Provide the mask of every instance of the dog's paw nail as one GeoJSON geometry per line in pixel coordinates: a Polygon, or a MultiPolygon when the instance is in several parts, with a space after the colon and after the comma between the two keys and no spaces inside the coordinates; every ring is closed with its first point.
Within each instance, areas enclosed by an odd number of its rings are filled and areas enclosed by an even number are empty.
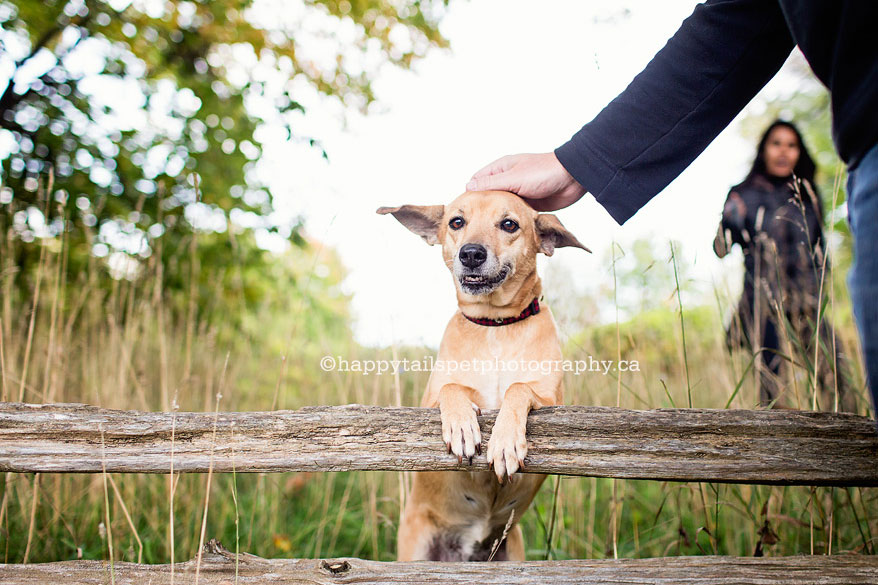
{"type": "Polygon", "coordinates": [[[481,443],[477,443],[479,444],[476,444],[476,451],[478,455],[480,455],[482,454],[482,450],[481,443]]]}
{"type": "Polygon", "coordinates": [[[463,455],[458,455],[458,464],[462,464],[463,457],[461,456],[463,455]]]}
{"type": "Polygon", "coordinates": [[[451,444],[450,442],[446,442],[446,445],[447,453],[450,454],[452,453],[452,449],[451,444]]]}
{"type": "Polygon", "coordinates": [[[468,458],[468,463],[471,467],[473,464],[473,457],[471,456],[469,457],[468,458]]]}
{"type": "Polygon", "coordinates": [[[482,412],[480,408],[477,408],[476,412],[478,417],[482,415],[482,412]]]}

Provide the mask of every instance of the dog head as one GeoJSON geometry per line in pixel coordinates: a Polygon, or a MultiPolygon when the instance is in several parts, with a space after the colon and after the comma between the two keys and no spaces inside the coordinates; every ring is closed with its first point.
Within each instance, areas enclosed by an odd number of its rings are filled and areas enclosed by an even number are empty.
{"type": "Polygon", "coordinates": [[[508,192],[490,191],[464,193],[448,205],[384,207],[377,209],[378,214],[391,214],[408,229],[420,236],[430,245],[441,244],[446,264],[453,274],[456,286],[461,293],[475,297],[486,295],[505,289],[517,289],[528,276],[535,274],[537,252],[551,256],[556,248],[571,246],[590,251],[569,232],[554,215],[535,211],[517,195],[508,192]]]}

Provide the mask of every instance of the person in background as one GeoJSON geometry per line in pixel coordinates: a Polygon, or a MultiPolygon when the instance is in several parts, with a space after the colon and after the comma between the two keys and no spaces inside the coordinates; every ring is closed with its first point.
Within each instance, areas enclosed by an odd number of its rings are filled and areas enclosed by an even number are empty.
{"type": "MultiPolygon", "coordinates": [[[[743,347],[753,351],[760,392],[759,402],[764,406],[774,405],[783,392],[781,373],[785,362],[793,368],[802,367],[820,383],[821,409],[855,411],[856,403],[846,384],[846,365],[841,344],[822,309],[821,301],[831,283],[828,277],[828,262],[823,234],[823,206],[814,184],[815,166],[796,127],[789,122],[778,120],[771,124],[761,137],[754,162],[744,181],[732,188],[725,203],[722,218],[714,244],[714,250],[721,259],[727,255],[734,244],[741,246],[744,255],[745,271],[742,294],[727,331],[728,349],[743,347]]],[[[798,394],[795,401],[800,407],[811,402],[798,394]]],[[[809,385],[802,394],[808,395],[809,385]]]]}
{"type": "Polygon", "coordinates": [[[779,70],[795,46],[799,47],[818,79],[828,87],[831,97],[834,145],[848,168],[847,208],[856,257],[848,280],[873,406],[878,405],[878,182],[878,37],[874,30],[878,17],[878,2],[871,0],[845,0],[815,2],[808,0],[709,0],[701,4],[628,87],[567,142],[553,152],[504,156],[475,173],[465,188],[469,191],[498,189],[517,193],[539,211],[557,210],[572,204],[589,191],[621,225],[678,176],[708,145],[779,70]]]}

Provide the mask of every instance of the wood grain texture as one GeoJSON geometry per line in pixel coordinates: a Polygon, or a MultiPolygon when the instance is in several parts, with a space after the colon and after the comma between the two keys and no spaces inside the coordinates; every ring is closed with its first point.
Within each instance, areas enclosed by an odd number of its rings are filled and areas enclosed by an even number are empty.
{"type": "MultiPolygon", "coordinates": [[[[484,455],[475,458],[472,468],[446,453],[441,439],[439,412],[434,409],[357,406],[311,407],[293,411],[226,413],[152,413],[110,410],[75,404],[39,405],[0,403],[0,472],[102,472],[130,472],[169,473],[172,458],[175,472],[225,472],[341,471],[350,470],[445,470],[488,469],[484,455]]],[[[528,472],[638,479],[801,485],[878,486],[878,435],[874,421],[854,415],[792,411],[702,410],[692,409],[639,411],[599,407],[549,407],[530,413],[527,430],[530,449],[524,468],[528,472]]],[[[488,412],[479,417],[484,443],[489,439],[496,412],[488,412]]]]}
{"type": "MultiPolygon", "coordinates": [[[[269,560],[249,555],[239,555],[238,560],[214,540],[206,545],[201,562],[198,582],[203,585],[268,583],[273,584],[342,584],[355,583],[394,584],[398,583],[435,584],[478,583],[482,585],[501,584],[638,584],[667,585],[685,583],[691,585],[873,585],[878,582],[878,556],[807,556],[759,558],[710,556],[639,559],[488,563],[385,563],[358,559],[290,560],[269,560]]],[[[111,583],[111,570],[108,563],[100,561],[68,561],[54,563],[23,565],[0,565],[0,585],[31,585],[49,583],[93,585],[111,583]]],[[[170,565],[142,565],[118,562],[113,565],[112,580],[117,585],[171,584],[170,565]]],[[[175,584],[195,583],[196,560],[175,564],[175,584]]]]}

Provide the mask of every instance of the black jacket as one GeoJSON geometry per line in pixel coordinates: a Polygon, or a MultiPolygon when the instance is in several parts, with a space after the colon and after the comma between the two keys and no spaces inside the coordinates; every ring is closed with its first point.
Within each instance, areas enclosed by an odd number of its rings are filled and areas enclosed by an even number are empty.
{"type": "Polygon", "coordinates": [[[831,90],[834,141],[842,159],[853,169],[878,138],[878,0],[711,0],[699,5],[672,38],[628,87],[555,153],[568,172],[602,204],[618,223],[623,223],[682,172],[732,120],[781,67],[797,43],[819,79],[831,90]]]}
{"type": "Polygon", "coordinates": [[[740,309],[752,315],[754,288],[761,287],[763,295],[767,295],[762,308],[770,314],[777,302],[790,314],[804,314],[815,322],[820,292],[828,265],[824,255],[821,205],[818,196],[809,183],[802,181],[794,191],[791,177],[778,178],[757,174],[731,190],[725,204],[714,248],[718,256],[723,257],[735,243],[740,245],[744,253],[745,271],[740,309]]]}

